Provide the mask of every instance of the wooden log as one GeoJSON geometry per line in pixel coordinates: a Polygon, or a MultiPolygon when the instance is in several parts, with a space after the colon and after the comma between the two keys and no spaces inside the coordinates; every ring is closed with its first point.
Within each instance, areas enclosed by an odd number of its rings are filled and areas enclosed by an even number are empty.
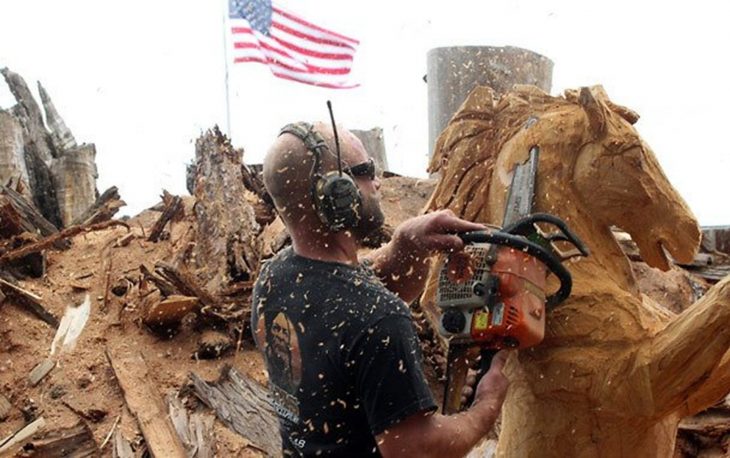
{"type": "Polygon", "coordinates": [[[39,80],[37,84],[42,104],[46,115],[47,124],[50,130],[50,137],[55,150],[61,153],[77,146],[75,138],[57,111],[50,97],[42,85],[39,80]]]}
{"type": "Polygon", "coordinates": [[[22,288],[8,279],[0,278],[0,290],[8,297],[14,300],[20,305],[24,307],[43,321],[55,328],[59,325],[58,319],[52,314],[46,310],[44,306],[40,302],[40,297],[22,288]]]}
{"type": "Polygon", "coordinates": [[[197,236],[197,243],[193,251],[196,267],[200,269],[201,281],[206,290],[215,295],[231,281],[244,281],[253,279],[258,269],[259,257],[259,248],[257,236],[260,231],[253,208],[245,201],[246,190],[244,186],[241,168],[243,151],[234,149],[227,138],[216,128],[206,133],[196,141],[196,166],[194,195],[196,199],[195,211],[197,236]]]}
{"type": "Polygon", "coordinates": [[[73,220],[72,225],[87,225],[102,222],[111,219],[118,211],[122,207],[127,204],[121,199],[116,186],[112,186],[102,193],[90,207],[73,220]]]}
{"type": "Polygon", "coordinates": [[[69,428],[63,428],[47,432],[39,438],[28,442],[24,448],[32,453],[30,456],[48,458],[63,458],[67,457],[82,458],[95,458],[100,456],[100,450],[95,441],[91,430],[83,421],[69,428]]]}
{"type": "Polygon", "coordinates": [[[181,197],[170,195],[167,191],[163,191],[163,200],[165,200],[165,205],[162,213],[151,230],[147,240],[153,242],[157,242],[159,239],[167,223],[178,215],[183,208],[183,202],[181,197]]]}
{"type": "Polygon", "coordinates": [[[65,151],[62,156],[53,161],[51,168],[51,172],[58,202],[61,219],[64,226],[69,226],[78,217],[94,204],[98,194],[96,186],[97,171],[95,161],[96,150],[94,144],[84,144],[65,151]]]}
{"type": "Polygon", "coordinates": [[[123,392],[127,407],[137,420],[144,436],[149,451],[154,458],[187,458],[186,452],[167,413],[167,410],[157,389],[154,385],[154,379],[148,369],[146,362],[139,353],[123,348],[115,348],[107,347],[106,353],[115,375],[123,392]]]}
{"type": "Polygon", "coordinates": [[[270,403],[268,391],[257,383],[241,374],[230,366],[224,366],[220,377],[216,382],[208,383],[203,380],[193,373],[189,374],[195,390],[195,394],[207,405],[215,411],[218,417],[224,424],[262,449],[271,456],[278,456],[282,453],[278,419],[270,403]]]}

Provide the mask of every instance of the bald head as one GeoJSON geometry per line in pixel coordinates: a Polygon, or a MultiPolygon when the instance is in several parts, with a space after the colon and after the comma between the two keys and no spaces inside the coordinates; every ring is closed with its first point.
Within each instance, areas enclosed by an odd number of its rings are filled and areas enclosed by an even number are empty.
{"type": "MultiPolygon", "coordinates": [[[[312,178],[315,156],[313,152],[308,150],[301,139],[290,133],[286,133],[279,136],[268,150],[263,166],[264,185],[273,199],[279,213],[288,227],[294,222],[311,227],[319,224],[312,196],[312,178]]],[[[367,154],[360,140],[352,133],[338,126],[338,130],[343,166],[351,165],[362,162],[367,158],[367,154]]],[[[330,125],[321,122],[314,124],[314,130],[322,136],[328,150],[321,150],[319,173],[324,174],[337,169],[336,149],[333,132],[330,125]]]]}

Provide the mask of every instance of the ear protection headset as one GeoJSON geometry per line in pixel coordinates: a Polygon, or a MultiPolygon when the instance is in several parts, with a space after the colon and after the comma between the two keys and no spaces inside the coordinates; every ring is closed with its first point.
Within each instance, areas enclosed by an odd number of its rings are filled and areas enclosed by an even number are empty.
{"type": "Polygon", "coordinates": [[[359,189],[353,179],[347,174],[343,174],[339,151],[339,143],[336,129],[333,124],[337,153],[338,171],[322,172],[322,155],[331,153],[321,134],[315,131],[312,124],[303,122],[289,124],[282,128],[279,135],[286,133],[292,134],[301,140],[309,151],[313,152],[314,158],[311,173],[311,193],[315,209],[321,221],[332,231],[338,231],[356,228],[361,220],[361,207],[362,199],[359,189]]]}

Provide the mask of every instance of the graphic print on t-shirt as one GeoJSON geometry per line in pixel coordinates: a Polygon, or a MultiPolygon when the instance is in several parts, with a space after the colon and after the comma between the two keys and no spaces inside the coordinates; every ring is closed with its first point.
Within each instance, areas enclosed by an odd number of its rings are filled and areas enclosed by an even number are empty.
{"type": "Polygon", "coordinates": [[[302,370],[302,364],[297,332],[293,324],[283,312],[278,312],[272,321],[263,314],[259,320],[257,332],[259,341],[264,341],[264,352],[267,363],[272,394],[272,402],[274,407],[279,415],[295,423],[299,423],[299,407],[296,392],[301,382],[302,370]]]}

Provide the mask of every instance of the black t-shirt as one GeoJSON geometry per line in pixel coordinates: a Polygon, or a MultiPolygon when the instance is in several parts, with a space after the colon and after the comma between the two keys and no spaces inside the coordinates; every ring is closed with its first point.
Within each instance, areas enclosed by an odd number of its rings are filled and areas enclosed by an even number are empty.
{"type": "Polygon", "coordinates": [[[420,347],[407,305],[383,286],[370,269],[308,259],[297,255],[289,247],[264,265],[254,288],[252,322],[258,344],[266,359],[273,405],[279,417],[284,456],[379,456],[374,437],[401,420],[418,412],[433,411],[436,407],[422,371],[420,347]]]}

